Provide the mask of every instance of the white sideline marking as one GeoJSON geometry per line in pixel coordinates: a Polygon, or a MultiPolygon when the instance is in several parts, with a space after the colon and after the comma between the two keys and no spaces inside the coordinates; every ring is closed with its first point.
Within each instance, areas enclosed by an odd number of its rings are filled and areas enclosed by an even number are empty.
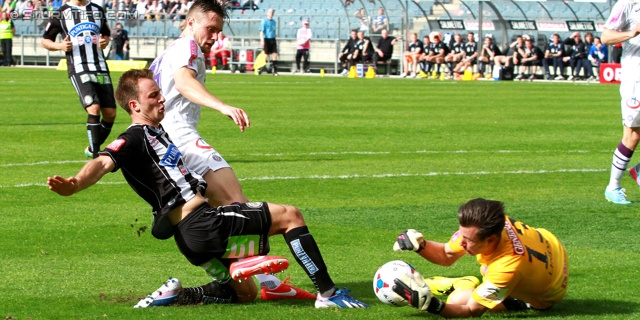
{"type": "MultiPolygon", "coordinates": [[[[269,157],[298,156],[331,155],[376,155],[399,154],[457,154],[506,153],[587,153],[610,153],[611,150],[592,151],[586,150],[539,150],[537,151],[523,150],[448,150],[444,151],[432,150],[418,150],[414,151],[399,151],[395,152],[387,151],[355,151],[333,152],[318,152],[296,153],[259,153],[237,154],[224,154],[225,157],[239,157],[246,156],[269,157]]],[[[85,163],[90,160],[63,160],[59,161],[44,161],[28,163],[18,163],[0,164],[0,167],[37,166],[38,165],[54,165],[72,163],[85,163]]]]}
{"type": "MultiPolygon", "coordinates": [[[[286,180],[309,179],[357,179],[366,178],[370,179],[404,177],[428,177],[454,175],[481,175],[522,174],[543,174],[566,173],[585,173],[606,172],[611,169],[607,168],[605,169],[569,169],[547,170],[527,170],[505,171],[489,171],[467,172],[438,172],[416,173],[391,173],[364,175],[357,174],[339,175],[322,175],[300,176],[273,176],[253,177],[239,178],[238,181],[265,181],[286,180]]],[[[0,188],[14,188],[38,186],[39,187],[46,187],[47,183],[25,183],[13,185],[0,185],[0,188]]],[[[99,182],[96,184],[112,185],[127,184],[123,181],[121,182],[99,182]]]]}

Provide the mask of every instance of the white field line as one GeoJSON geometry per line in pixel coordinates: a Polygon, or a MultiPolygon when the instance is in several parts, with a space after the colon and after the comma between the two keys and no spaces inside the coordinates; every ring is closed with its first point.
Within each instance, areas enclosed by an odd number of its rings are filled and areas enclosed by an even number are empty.
{"type": "MultiPolygon", "coordinates": [[[[545,174],[568,173],[584,173],[605,172],[610,170],[608,167],[601,169],[569,169],[547,170],[528,170],[506,171],[489,171],[467,172],[438,172],[416,173],[399,173],[367,174],[329,175],[291,176],[274,176],[252,177],[239,178],[238,181],[264,181],[287,180],[312,179],[374,179],[385,178],[408,177],[429,177],[454,175],[509,175],[532,174],[545,174]]],[[[0,185],[0,188],[11,188],[30,187],[34,186],[41,187],[46,187],[46,183],[24,183],[13,185],[0,185]]],[[[98,182],[98,184],[112,185],[127,184],[123,181],[121,182],[98,182]]]]}
{"type": "MultiPolygon", "coordinates": [[[[223,157],[240,157],[244,156],[261,157],[274,157],[297,156],[332,155],[377,155],[400,154],[487,154],[530,153],[534,154],[557,153],[593,153],[611,152],[611,150],[601,151],[577,150],[540,150],[536,151],[524,150],[493,150],[489,151],[483,150],[451,150],[447,151],[425,150],[417,150],[415,151],[399,151],[395,152],[385,151],[356,151],[334,152],[318,152],[296,153],[258,153],[236,154],[224,154],[223,157]]],[[[54,165],[72,163],[85,163],[89,160],[63,160],[61,161],[46,161],[27,163],[20,163],[0,164],[0,168],[5,167],[36,166],[43,165],[54,165]]]]}

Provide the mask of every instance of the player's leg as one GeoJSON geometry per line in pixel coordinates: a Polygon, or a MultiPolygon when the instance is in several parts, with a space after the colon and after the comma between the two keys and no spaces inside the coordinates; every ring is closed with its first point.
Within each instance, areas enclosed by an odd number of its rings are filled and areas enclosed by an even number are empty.
{"type": "Polygon", "coordinates": [[[114,91],[111,82],[110,75],[107,74],[102,76],[106,83],[100,84],[97,88],[96,87],[100,103],[100,111],[102,118],[100,122],[100,134],[98,142],[101,146],[106,141],[111,132],[116,116],[117,107],[114,96],[114,91]]]}
{"type": "MultiPolygon", "coordinates": [[[[614,151],[610,174],[610,180],[608,185],[605,190],[605,198],[610,202],[617,204],[630,204],[626,197],[625,190],[621,185],[620,181],[626,170],[633,155],[635,149],[640,139],[640,118],[637,108],[640,104],[640,101],[636,99],[636,90],[640,90],[635,88],[635,82],[622,82],[620,87],[621,97],[621,110],[623,122],[623,138],[614,151]]],[[[638,171],[638,164],[630,170],[631,176],[638,171]]]]}
{"type": "Polygon", "coordinates": [[[318,246],[314,238],[310,233],[301,213],[298,209],[292,206],[275,204],[268,203],[268,207],[271,218],[271,227],[269,233],[270,235],[283,234],[286,242],[299,265],[303,268],[318,290],[318,296],[316,302],[316,308],[336,307],[345,308],[365,308],[369,306],[351,297],[346,289],[340,290],[334,283],[331,278],[318,246]]]}

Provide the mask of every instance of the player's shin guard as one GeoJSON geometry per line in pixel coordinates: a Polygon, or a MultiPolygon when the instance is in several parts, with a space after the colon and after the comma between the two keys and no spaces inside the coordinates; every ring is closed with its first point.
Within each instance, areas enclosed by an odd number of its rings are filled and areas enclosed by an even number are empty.
{"type": "Polygon", "coordinates": [[[94,158],[96,158],[101,144],[100,140],[102,128],[100,122],[99,124],[100,119],[100,115],[93,115],[89,114],[87,120],[86,126],[90,147],[94,158]]]}
{"type": "Polygon", "coordinates": [[[113,123],[107,122],[103,120],[102,120],[100,124],[101,124],[101,130],[99,140],[99,145],[101,145],[105,142],[109,135],[112,129],[113,123]]]}
{"type": "Polygon", "coordinates": [[[284,235],[285,240],[296,260],[304,270],[312,281],[320,293],[323,294],[328,292],[333,293],[336,287],[329,275],[328,271],[316,242],[306,226],[293,229],[284,235]]]}

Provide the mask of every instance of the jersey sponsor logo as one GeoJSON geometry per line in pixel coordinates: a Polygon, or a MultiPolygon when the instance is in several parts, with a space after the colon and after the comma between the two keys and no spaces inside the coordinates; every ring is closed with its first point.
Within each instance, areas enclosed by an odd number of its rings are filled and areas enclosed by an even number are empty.
{"type": "Polygon", "coordinates": [[[249,202],[245,204],[247,207],[257,209],[257,208],[261,208],[263,205],[263,203],[261,202],[249,202]]]}
{"type": "Polygon", "coordinates": [[[459,237],[460,236],[460,232],[459,230],[455,232],[451,237],[451,242],[455,242],[459,237]]]}
{"type": "Polygon", "coordinates": [[[626,101],[626,106],[632,109],[636,109],[640,107],[640,99],[639,101],[636,97],[632,97],[626,101]]]}
{"type": "Polygon", "coordinates": [[[109,149],[115,152],[118,152],[121,148],[121,147],[125,145],[126,141],[126,140],[122,138],[119,138],[109,144],[106,148],[107,149],[109,149]]]}
{"type": "Polygon", "coordinates": [[[177,166],[179,162],[182,157],[182,155],[179,150],[175,145],[171,144],[172,145],[169,145],[165,154],[160,163],[160,164],[164,166],[173,168],[177,166]]]}
{"type": "Polygon", "coordinates": [[[100,34],[100,28],[96,23],[92,22],[83,22],[74,26],[69,30],[68,34],[72,37],[76,37],[80,35],[85,33],[85,31],[91,34],[97,35],[100,34]]]}
{"type": "Polygon", "coordinates": [[[524,247],[513,228],[509,222],[505,222],[505,229],[508,236],[512,243],[514,251],[514,254],[519,255],[524,255],[524,247]]]}
{"type": "Polygon", "coordinates": [[[498,303],[505,299],[507,289],[502,289],[496,286],[489,281],[485,280],[476,290],[476,294],[484,299],[498,303]]]}
{"type": "Polygon", "coordinates": [[[218,155],[213,155],[212,158],[213,160],[218,162],[222,161],[222,157],[221,157],[218,155]]]}
{"type": "Polygon", "coordinates": [[[193,66],[193,62],[198,56],[198,47],[194,40],[190,40],[190,57],[188,63],[189,66],[193,66]]]}
{"type": "Polygon", "coordinates": [[[197,148],[206,149],[212,149],[212,147],[201,138],[197,139],[199,140],[196,140],[195,144],[197,148]]]}
{"type": "Polygon", "coordinates": [[[304,266],[311,275],[315,274],[319,269],[317,267],[306,253],[302,247],[299,239],[296,239],[290,243],[294,253],[300,260],[302,262],[304,266]]]}

